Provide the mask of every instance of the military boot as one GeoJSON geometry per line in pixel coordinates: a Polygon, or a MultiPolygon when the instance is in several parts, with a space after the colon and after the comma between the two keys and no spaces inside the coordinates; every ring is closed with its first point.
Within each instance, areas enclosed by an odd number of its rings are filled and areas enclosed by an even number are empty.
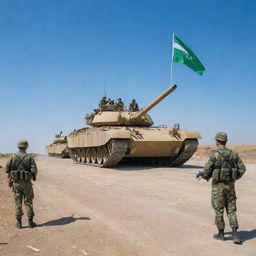
{"type": "Polygon", "coordinates": [[[28,219],[29,223],[29,227],[32,228],[36,227],[37,226],[36,223],[33,222],[33,217],[31,217],[28,219]]]}
{"type": "Polygon", "coordinates": [[[22,225],[21,218],[17,218],[17,220],[16,218],[17,222],[15,226],[19,229],[23,228],[22,227],[22,225]]]}
{"type": "Polygon", "coordinates": [[[237,228],[232,228],[233,239],[233,243],[238,244],[242,244],[242,242],[240,238],[239,237],[237,230],[237,228]]]}
{"type": "Polygon", "coordinates": [[[222,229],[220,230],[219,228],[219,233],[214,235],[214,237],[213,235],[214,239],[218,240],[225,241],[224,232],[224,230],[222,229]]]}

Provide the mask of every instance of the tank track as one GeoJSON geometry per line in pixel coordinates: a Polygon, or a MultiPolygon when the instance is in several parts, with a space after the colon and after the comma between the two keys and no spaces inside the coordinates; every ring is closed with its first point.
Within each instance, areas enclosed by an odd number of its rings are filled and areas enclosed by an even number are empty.
{"type": "Polygon", "coordinates": [[[127,150],[127,146],[128,144],[127,140],[123,140],[113,139],[108,143],[111,143],[111,149],[109,153],[109,157],[105,163],[104,162],[103,167],[111,167],[117,165],[123,158],[127,150]]]}
{"type": "Polygon", "coordinates": [[[184,141],[179,153],[178,156],[174,157],[147,157],[129,158],[125,158],[123,161],[124,165],[125,164],[146,165],[157,167],[178,167],[182,165],[190,159],[196,151],[197,150],[198,140],[196,139],[188,139],[184,141]]]}
{"type": "Polygon", "coordinates": [[[61,158],[70,158],[69,153],[66,149],[65,152],[64,151],[61,155],[61,158]]]}
{"type": "Polygon", "coordinates": [[[168,166],[173,167],[178,167],[182,165],[190,159],[196,151],[197,149],[198,144],[198,140],[196,139],[186,139],[183,144],[177,157],[172,160],[168,166]]]}
{"type": "Polygon", "coordinates": [[[75,163],[93,166],[102,167],[115,167],[118,163],[122,161],[122,163],[127,164],[145,165],[161,167],[161,166],[168,167],[178,167],[182,165],[190,159],[197,150],[198,140],[196,139],[188,139],[184,141],[179,153],[177,157],[147,157],[129,158],[125,158],[125,154],[127,150],[128,140],[112,139],[106,145],[97,148],[103,148],[104,147],[108,149],[108,155],[106,161],[102,164],[83,161],[81,158],[77,157],[78,151],[82,149],[77,148],[71,149],[69,147],[69,153],[71,157],[75,163]]]}
{"type": "Polygon", "coordinates": [[[81,151],[81,149],[77,149],[78,148],[73,149],[69,148],[69,153],[72,159],[75,163],[93,166],[104,167],[113,167],[117,165],[123,158],[127,150],[128,141],[127,140],[115,139],[111,139],[106,145],[99,147],[95,147],[96,151],[100,148],[103,149],[104,147],[107,151],[107,158],[104,162],[100,164],[96,162],[92,164],[92,161],[88,162],[78,157],[77,156],[79,150],[81,151]]]}

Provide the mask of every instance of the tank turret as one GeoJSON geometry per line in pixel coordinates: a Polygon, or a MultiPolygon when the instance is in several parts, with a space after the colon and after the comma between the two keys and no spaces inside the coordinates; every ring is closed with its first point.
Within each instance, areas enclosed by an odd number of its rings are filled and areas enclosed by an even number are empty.
{"type": "Polygon", "coordinates": [[[178,86],[174,85],[169,88],[142,110],[134,112],[126,111],[95,111],[95,112],[91,114],[86,116],[85,119],[86,123],[89,125],[97,127],[102,126],[151,126],[154,124],[151,118],[147,113],[149,111],[161,101],[176,89],[177,87],[178,86]]]}

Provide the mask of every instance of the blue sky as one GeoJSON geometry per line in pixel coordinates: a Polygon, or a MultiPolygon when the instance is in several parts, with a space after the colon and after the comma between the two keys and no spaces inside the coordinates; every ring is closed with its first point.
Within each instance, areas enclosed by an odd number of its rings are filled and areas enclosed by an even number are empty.
{"type": "Polygon", "coordinates": [[[227,131],[230,144],[256,144],[255,138],[256,124],[255,118],[256,100],[255,80],[256,70],[255,60],[256,54],[256,1],[217,1],[127,0],[21,1],[0,1],[0,118],[1,122],[0,137],[0,152],[12,152],[16,150],[16,141],[24,137],[30,141],[30,152],[43,152],[45,145],[51,143],[53,136],[61,130],[67,134],[76,128],[85,127],[84,116],[97,106],[99,98],[104,95],[104,84],[106,85],[107,95],[112,98],[122,97],[127,105],[134,96],[141,107],[146,105],[169,86],[171,51],[171,33],[174,33],[195,52],[206,68],[205,74],[201,77],[182,64],[173,63],[173,80],[178,86],[175,92],[153,109],[150,113],[156,125],[163,124],[171,126],[175,123],[180,123],[182,129],[198,130],[202,135],[201,144],[211,144],[216,131],[227,131]]]}

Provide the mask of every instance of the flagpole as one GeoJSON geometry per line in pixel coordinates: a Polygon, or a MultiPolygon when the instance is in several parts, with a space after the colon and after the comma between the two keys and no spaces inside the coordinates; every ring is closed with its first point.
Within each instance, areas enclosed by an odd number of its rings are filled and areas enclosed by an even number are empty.
{"type": "Polygon", "coordinates": [[[172,52],[171,56],[172,54],[171,59],[171,64],[170,79],[170,85],[172,83],[173,73],[172,75],[173,69],[173,59],[174,49],[173,45],[174,41],[174,33],[172,33],[172,52]]]}

